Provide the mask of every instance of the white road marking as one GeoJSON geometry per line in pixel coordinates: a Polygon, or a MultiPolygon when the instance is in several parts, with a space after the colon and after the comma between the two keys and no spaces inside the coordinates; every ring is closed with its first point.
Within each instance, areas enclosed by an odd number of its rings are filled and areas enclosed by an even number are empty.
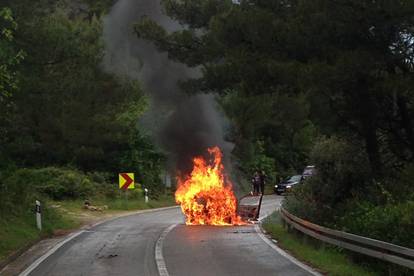
{"type": "Polygon", "coordinates": [[[53,247],[52,249],[38,259],[33,263],[25,270],[21,273],[20,272],[19,276],[26,276],[28,275],[35,269],[46,259],[51,255],[54,253],[65,244],[75,238],[84,233],[85,231],[84,232],[83,230],[72,234],[67,238],[53,247]]]}
{"type": "Polygon", "coordinates": [[[163,247],[163,242],[166,237],[171,230],[175,227],[177,226],[177,224],[173,224],[164,230],[161,234],[159,238],[156,243],[155,250],[155,259],[158,271],[160,276],[169,276],[169,274],[166,265],[163,255],[162,249],[163,247]]]}
{"type": "Polygon", "coordinates": [[[179,208],[179,206],[172,206],[170,207],[157,208],[153,209],[141,210],[136,212],[115,217],[105,220],[96,223],[90,226],[85,227],[84,230],[79,231],[69,235],[67,238],[57,244],[50,250],[43,255],[34,262],[22,272],[18,276],[27,276],[41,264],[45,260],[54,253],[65,244],[80,235],[87,232],[92,232],[91,229],[100,225],[120,218],[141,214],[147,213],[167,210],[172,209],[179,208]]]}
{"type": "Polygon", "coordinates": [[[277,246],[263,234],[261,229],[259,225],[255,224],[254,226],[257,233],[262,240],[281,255],[289,260],[293,263],[315,276],[321,276],[323,275],[319,273],[314,270],[310,267],[302,263],[298,260],[277,246]]]}

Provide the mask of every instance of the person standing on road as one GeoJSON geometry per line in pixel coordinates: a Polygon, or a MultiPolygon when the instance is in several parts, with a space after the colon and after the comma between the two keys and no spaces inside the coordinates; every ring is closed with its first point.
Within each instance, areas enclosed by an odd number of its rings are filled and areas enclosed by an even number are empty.
{"type": "Polygon", "coordinates": [[[259,171],[255,171],[255,172],[252,178],[253,191],[253,195],[257,195],[259,194],[260,186],[260,182],[261,180],[259,171]]]}

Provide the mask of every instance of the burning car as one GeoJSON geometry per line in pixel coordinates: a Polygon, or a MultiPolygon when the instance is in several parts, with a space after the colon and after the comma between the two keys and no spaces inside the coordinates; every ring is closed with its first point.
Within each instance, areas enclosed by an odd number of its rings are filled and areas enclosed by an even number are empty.
{"type": "Polygon", "coordinates": [[[258,218],[262,200],[262,196],[245,196],[238,201],[233,190],[233,186],[231,182],[224,172],[224,167],[222,163],[222,153],[218,147],[208,148],[209,158],[197,157],[193,158],[193,168],[190,174],[184,177],[178,179],[178,187],[175,194],[176,202],[181,205],[181,209],[185,216],[187,225],[214,225],[218,226],[235,225],[244,225],[249,220],[254,220],[258,218]]]}

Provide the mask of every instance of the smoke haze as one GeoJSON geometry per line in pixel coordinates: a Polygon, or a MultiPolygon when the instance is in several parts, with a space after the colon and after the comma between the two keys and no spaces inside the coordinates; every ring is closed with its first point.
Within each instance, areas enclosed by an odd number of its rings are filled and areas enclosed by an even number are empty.
{"type": "Polygon", "coordinates": [[[177,81],[197,76],[199,72],[184,65],[169,60],[166,53],[159,53],[151,43],[138,39],[133,32],[133,25],[143,16],[148,16],[170,31],[181,29],[179,24],[173,21],[162,13],[159,1],[143,0],[119,0],[114,6],[104,22],[104,37],[106,52],[104,67],[110,72],[120,75],[126,75],[131,78],[140,80],[144,87],[151,97],[151,108],[144,117],[142,122],[153,135],[161,147],[168,153],[170,162],[169,166],[173,173],[177,171],[188,172],[192,165],[191,161],[194,156],[204,154],[207,147],[218,145],[224,151],[225,163],[229,164],[229,158],[232,145],[224,141],[223,127],[224,117],[216,110],[216,103],[212,95],[200,95],[190,96],[181,92],[177,85],[177,81]]]}

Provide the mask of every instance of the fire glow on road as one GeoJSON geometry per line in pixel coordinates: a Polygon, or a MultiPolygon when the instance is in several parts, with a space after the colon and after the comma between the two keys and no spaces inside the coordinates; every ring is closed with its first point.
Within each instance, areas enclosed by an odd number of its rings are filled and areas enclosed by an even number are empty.
{"type": "Polygon", "coordinates": [[[224,174],[224,167],[222,164],[222,153],[218,147],[208,149],[211,159],[207,160],[202,157],[197,157],[193,159],[194,166],[190,175],[178,180],[178,188],[175,194],[176,201],[181,205],[182,210],[186,217],[186,225],[241,225],[245,224],[237,214],[237,201],[232,188],[232,184],[224,174]]]}

